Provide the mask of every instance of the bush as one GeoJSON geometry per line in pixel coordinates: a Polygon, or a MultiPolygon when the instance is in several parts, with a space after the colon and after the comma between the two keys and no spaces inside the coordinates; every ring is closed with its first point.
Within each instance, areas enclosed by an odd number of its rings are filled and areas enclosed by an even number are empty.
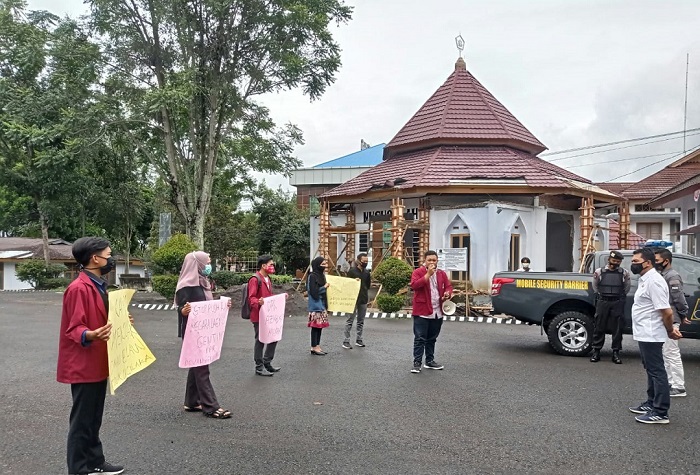
{"type": "Polygon", "coordinates": [[[377,305],[382,312],[391,313],[398,312],[404,306],[405,300],[405,295],[392,295],[383,293],[378,295],[376,299],[377,305]]]}
{"type": "Polygon", "coordinates": [[[189,253],[193,251],[198,250],[196,245],[188,236],[181,234],[175,234],[161,247],[154,252],[152,258],[154,263],[163,273],[170,274],[179,274],[182,265],[185,257],[189,253]]]}
{"type": "Polygon", "coordinates": [[[20,281],[27,282],[35,289],[42,287],[47,280],[57,278],[68,269],[62,264],[50,264],[47,266],[43,260],[35,259],[31,259],[18,265],[16,269],[17,276],[20,281]]]}
{"type": "Polygon", "coordinates": [[[278,275],[276,274],[271,276],[271,280],[273,284],[277,284],[279,285],[292,283],[294,278],[290,275],[286,275],[280,274],[278,275]]]}
{"type": "Polygon", "coordinates": [[[393,257],[387,257],[373,270],[372,274],[374,279],[380,283],[386,293],[393,295],[397,293],[403,288],[409,284],[413,270],[411,266],[403,260],[393,257]]]}
{"type": "Polygon", "coordinates": [[[166,298],[170,300],[174,298],[179,275],[158,275],[152,277],[152,284],[153,290],[161,295],[166,298]]]}
{"type": "Polygon", "coordinates": [[[65,289],[73,281],[69,278],[63,278],[59,277],[57,278],[50,278],[43,281],[37,288],[42,290],[65,289]]]}

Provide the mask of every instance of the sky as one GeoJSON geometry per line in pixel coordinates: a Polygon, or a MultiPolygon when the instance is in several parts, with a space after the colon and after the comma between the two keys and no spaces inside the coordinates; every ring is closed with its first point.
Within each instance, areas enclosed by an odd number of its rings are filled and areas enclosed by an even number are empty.
{"type": "MultiPolygon", "coordinates": [[[[335,81],[321,98],[311,103],[299,90],[264,96],[262,100],[278,124],[295,123],[304,133],[305,144],[295,150],[305,166],[312,166],[359,150],[361,139],[372,145],[389,141],[453,71],[458,54],[454,39],[460,33],[467,44],[463,53],[469,71],[549,149],[541,156],[592,181],[638,181],[681,157],[684,143],[680,137],[649,143],[645,141],[616,146],[625,148],[581,156],[581,152],[546,156],[545,153],[683,130],[686,74],[686,56],[689,52],[687,130],[700,127],[700,0],[488,0],[346,0],[346,4],[354,6],[353,20],[331,30],[342,49],[342,64],[335,81]]],[[[76,16],[87,11],[81,0],[30,0],[29,9],[46,9],[58,14],[76,16]]],[[[264,177],[269,186],[290,189],[287,177],[264,177]]],[[[700,132],[688,132],[686,150],[700,145],[700,132]]]]}

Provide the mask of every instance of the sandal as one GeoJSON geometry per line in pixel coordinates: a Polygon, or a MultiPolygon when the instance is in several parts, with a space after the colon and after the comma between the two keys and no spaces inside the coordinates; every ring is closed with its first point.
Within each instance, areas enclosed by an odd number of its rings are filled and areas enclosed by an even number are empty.
{"type": "Polygon", "coordinates": [[[184,411],[187,412],[200,412],[203,410],[201,405],[199,405],[197,406],[191,407],[187,406],[183,406],[184,411]]]}
{"type": "Polygon", "coordinates": [[[231,418],[232,415],[230,411],[220,408],[215,411],[211,412],[204,412],[204,416],[219,419],[226,419],[231,418]]]}

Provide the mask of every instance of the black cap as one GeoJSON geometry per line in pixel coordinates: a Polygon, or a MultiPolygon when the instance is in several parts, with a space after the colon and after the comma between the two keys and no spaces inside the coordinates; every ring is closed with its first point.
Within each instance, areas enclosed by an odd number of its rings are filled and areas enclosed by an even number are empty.
{"type": "Polygon", "coordinates": [[[625,259],[624,258],[623,254],[621,252],[613,250],[613,251],[610,252],[609,257],[610,258],[621,260],[625,259]]]}

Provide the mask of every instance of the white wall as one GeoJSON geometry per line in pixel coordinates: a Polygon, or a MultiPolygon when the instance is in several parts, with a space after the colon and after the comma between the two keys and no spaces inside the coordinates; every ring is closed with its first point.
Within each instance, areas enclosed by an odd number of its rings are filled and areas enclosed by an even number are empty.
{"type": "MultiPolygon", "coordinates": [[[[129,274],[137,274],[141,276],[141,277],[145,277],[145,266],[141,265],[130,264],[129,274]]],[[[126,266],[122,263],[118,263],[116,266],[116,276],[115,274],[116,281],[116,285],[121,285],[119,276],[125,273],[126,266]]]]}
{"type": "Polygon", "coordinates": [[[16,275],[16,263],[10,262],[4,262],[4,290],[27,290],[32,289],[31,285],[27,282],[23,282],[18,279],[16,275]]]}

